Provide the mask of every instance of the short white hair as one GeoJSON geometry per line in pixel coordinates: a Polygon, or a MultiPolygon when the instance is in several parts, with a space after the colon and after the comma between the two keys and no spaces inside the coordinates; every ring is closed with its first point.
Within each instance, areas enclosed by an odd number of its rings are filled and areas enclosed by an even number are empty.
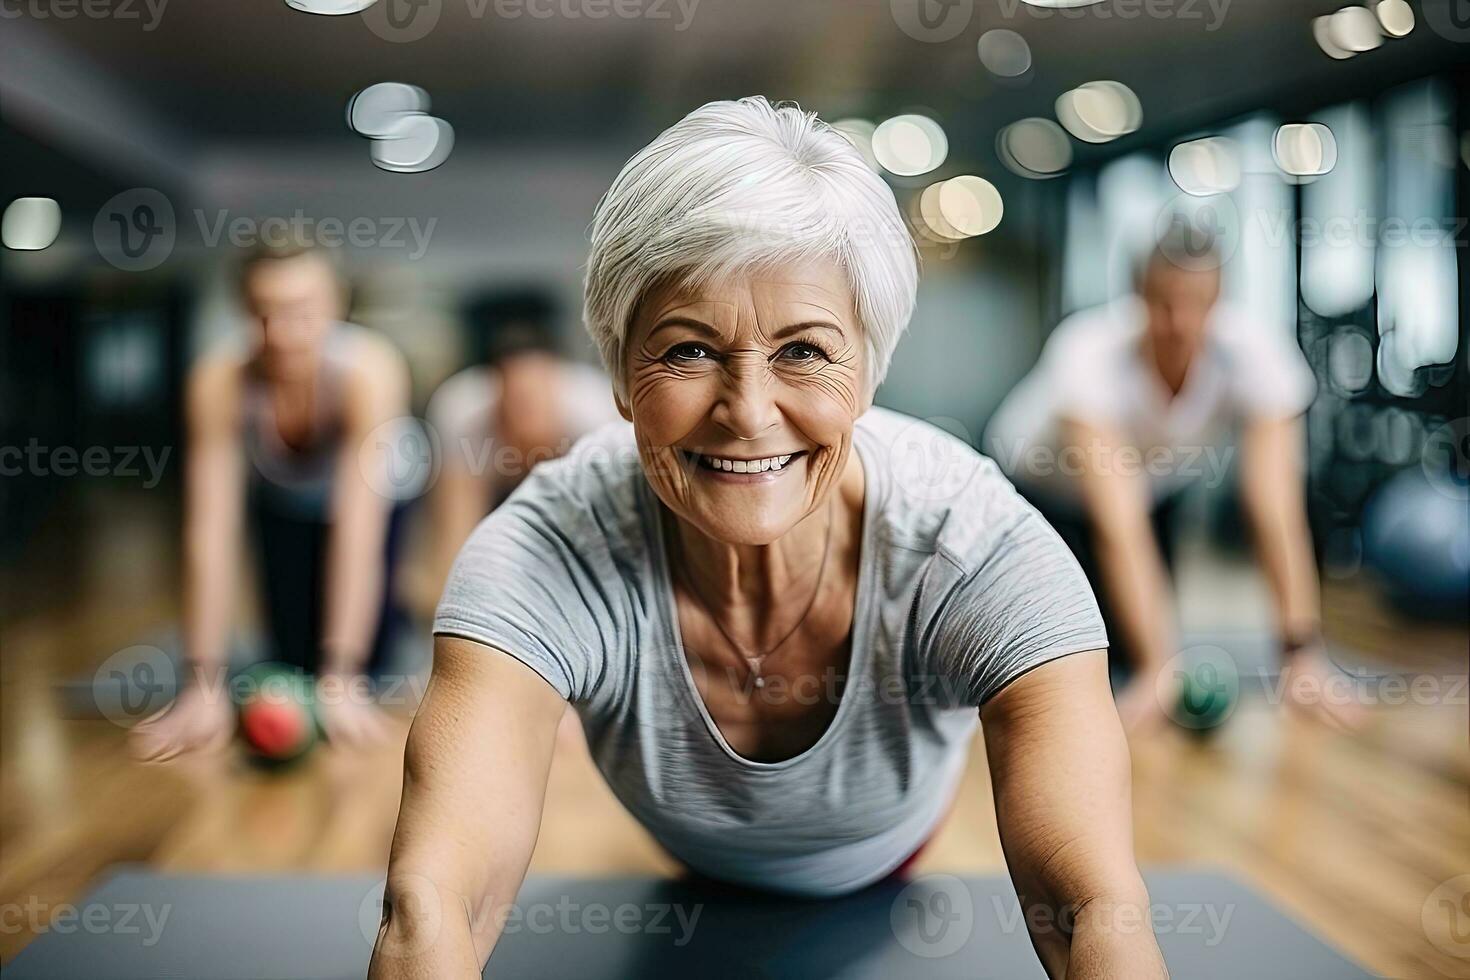
{"type": "Polygon", "coordinates": [[[831,258],[846,272],[866,339],[869,392],[883,380],[895,347],[912,314],[918,278],[917,250],[891,190],[842,133],[792,103],[776,105],[759,96],[705,104],[665,131],[628,161],[598,205],[590,233],[591,245],[585,282],[584,321],[620,396],[625,395],[625,342],[638,306],[651,289],[667,283],[694,285],[795,260],[831,258]]]}

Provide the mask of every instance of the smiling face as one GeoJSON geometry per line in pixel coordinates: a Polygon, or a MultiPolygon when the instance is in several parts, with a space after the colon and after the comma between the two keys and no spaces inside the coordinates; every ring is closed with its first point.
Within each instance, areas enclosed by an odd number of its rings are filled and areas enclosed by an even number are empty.
{"type": "Polygon", "coordinates": [[[833,261],[812,261],[696,287],[671,287],[655,291],[644,299],[630,329],[625,357],[627,401],[618,407],[634,426],[643,467],[656,493],[673,512],[716,540],[734,544],[770,544],[824,504],[846,469],[855,421],[870,406],[862,331],[847,278],[833,261]]]}
{"type": "Polygon", "coordinates": [[[292,375],[310,367],[333,324],[341,314],[341,296],[334,272],[328,261],[311,252],[289,257],[258,261],[247,270],[243,282],[245,307],[257,326],[257,340],[263,363],[273,374],[292,375]]]}

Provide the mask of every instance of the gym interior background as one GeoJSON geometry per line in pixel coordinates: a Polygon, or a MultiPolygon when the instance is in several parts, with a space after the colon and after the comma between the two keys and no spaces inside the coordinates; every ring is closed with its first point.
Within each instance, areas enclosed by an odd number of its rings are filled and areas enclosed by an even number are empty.
{"type": "MultiPolygon", "coordinates": [[[[1384,687],[1361,731],[1332,733],[1276,711],[1267,675],[1208,738],[1175,729],[1134,743],[1136,837],[1142,866],[1223,866],[1365,968],[1390,977],[1470,976],[1470,965],[1431,923],[1470,855],[1470,777],[1466,699],[1470,372],[1465,271],[1470,198],[1470,35],[1464,0],[1291,0],[1112,0],[1063,10],[1019,0],[739,0],[424,3],[407,19],[376,12],[323,17],[275,0],[227,4],[5,0],[0,6],[0,102],[6,247],[0,255],[3,625],[0,706],[0,906],[58,908],[120,862],[178,873],[381,872],[396,813],[402,740],[365,759],[320,752],[287,771],[262,771],[237,757],[148,768],[129,760],[123,729],[93,695],[102,668],[135,646],[170,648],[179,623],[182,379],[198,352],[242,330],[233,284],[242,247],[287,224],[333,249],[351,282],[351,319],[389,336],[409,361],[417,415],[438,383],[471,362],[458,311],[472,290],[540,284],[560,297],[560,336],[575,358],[596,361],[578,321],[586,232],[596,201],[631,152],[700,103],[756,93],[793,101],[844,127],[889,181],[913,225],[924,263],[918,309],[877,402],[939,423],[981,449],[986,423],[1062,317],[1127,290],[1131,250],[1179,207],[1223,242],[1226,293],[1301,345],[1318,383],[1308,418],[1308,497],[1329,644],[1351,661],[1404,682],[1384,687]],[[382,170],[345,117],[353,94],[381,81],[417,85],[454,134],[448,159],[426,174],[382,170]],[[925,189],[965,174],[988,181],[985,216],[945,214],[925,189]],[[900,142],[885,120],[913,116],[900,142]]],[[[1269,608],[1227,478],[1189,497],[1178,613],[1191,644],[1228,650],[1242,671],[1270,665],[1269,608]]],[[[576,745],[559,749],[533,873],[662,874],[669,861],[623,812],[576,745]]],[[[975,755],[961,802],[919,870],[982,874],[1002,869],[982,752],[975,755]]],[[[420,516],[412,513],[399,584],[419,619],[402,641],[403,662],[422,666],[428,650],[420,516]]],[[[47,926],[19,915],[0,928],[0,962],[7,963],[47,926]]]]}

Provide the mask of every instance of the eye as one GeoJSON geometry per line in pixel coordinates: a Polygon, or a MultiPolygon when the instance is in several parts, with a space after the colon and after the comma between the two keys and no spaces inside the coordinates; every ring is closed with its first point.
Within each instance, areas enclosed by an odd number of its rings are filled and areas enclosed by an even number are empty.
{"type": "Polygon", "coordinates": [[[708,348],[701,344],[694,342],[684,342],[675,345],[666,352],[663,358],[666,362],[677,363],[689,363],[709,359],[712,355],[708,348]]]}
{"type": "Polygon", "coordinates": [[[830,358],[826,351],[811,343],[805,342],[795,342],[782,349],[781,354],[786,360],[804,363],[820,360],[829,360],[830,358]]]}

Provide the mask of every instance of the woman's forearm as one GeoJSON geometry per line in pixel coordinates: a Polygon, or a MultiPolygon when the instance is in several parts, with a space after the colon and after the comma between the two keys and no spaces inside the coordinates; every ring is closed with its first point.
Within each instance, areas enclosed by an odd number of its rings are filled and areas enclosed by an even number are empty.
{"type": "Polygon", "coordinates": [[[241,468],[233,446],[211,445],[197,448],[188,468],[183,533],[184,590],[182,614],[185,664],[204,676],[180,678],[183,682],[212,681],[211,675],[225,664],[235,577],[233,573],[242,553],[241,535],[243,490],[241,468]]]}
{"type": "Polygon", "coordinates": [[[557,728],[567,703],[545,681],[512,657],[468,641],[439,636],[435,642],[434,669],[425,698],[419,706],[405,747],[403,793],[389,861],[385,920],[374,952],[373,979],[398,978],[476,976],[492,951],[515,900],[535,848],[557,728]]]}
{"type": "Polygon", "coordinates": [[[381,608],[385,567],[385,547],[390,503],[373,492],[356,470],[356,453],[350,462],[343,461],[333,502],[333,523],[328,544],[327,582],[322,643],[325,671],[349,674],[360,672],[367,659],[381,608]]]}
{"type": "Polygon", "coordinates": [[[1142,980],[1162,980],[1169,976],[1152,928],[1147,893],[1126,892],[1116,896],[1099,896],[1083,904],[1075,916],[1069,945],[1065,975],[1066,980],[1110,980],[1117,977],[1138,978],[1142,980]]]}
{"type": "Polygon", "coordinates": [[[1315,633],[1320,621],[1319,584],[1306,516],[1300,446],[1302,436],[1299,422],[1291,419],[1254,422],[1245,434],[1242,491],[1243,504],[1249,520],[1259,561],[1275,601],[1279,629],[1287,636],[1297,638],[1315,633]]]}
{"type": "Polygon", "coordinates": [[[1138,662],[1129,665],[1137,669],[1160,668],[1178,649],[1169,581],[1157,543],[1146,521],[1141,518],[1121,526],[1094,522],[1093,536],[1106,598],[1116,610],[1127,649],[1133,651],[1138,662]]]}
{"type": "Polygon", "coordinates": [[[481,960],[476,951],[470,916],[458,895],[447,889],[431,890],[422,875],[390,875],[385,888],[384,914],[369,969],[368,980],[470,980],[481,976],[481,960]]]}

